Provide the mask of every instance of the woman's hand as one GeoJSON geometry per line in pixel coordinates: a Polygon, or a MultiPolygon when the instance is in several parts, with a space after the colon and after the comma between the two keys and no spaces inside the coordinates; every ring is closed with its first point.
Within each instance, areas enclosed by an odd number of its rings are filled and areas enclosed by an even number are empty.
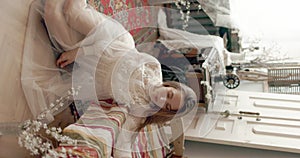
{"type": "Polygon", "coordinates": [[[57,59],[56,64],[58,66],[62,68],[63,68],[68,65],[74,62],[78,51],[80,49],[78,48],[68,51],[65,52],[61,54],[62,55],[58,58],[60,59],[57,59]]]}

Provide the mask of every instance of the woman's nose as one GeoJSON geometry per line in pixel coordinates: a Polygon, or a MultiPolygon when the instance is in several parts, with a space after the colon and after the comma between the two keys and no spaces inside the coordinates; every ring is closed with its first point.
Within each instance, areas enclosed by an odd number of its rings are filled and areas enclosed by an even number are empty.
{"type": "Polygon", "coordinates": [[[158,99],[159,106],[163,107],[163,106],[165,103],[167,99],[166,95],[162,94],[164,95],[159,96],[158,99]]]}
{"type": "Polygon", "coordinates": [[[165,96],[161,96],[163,97],[160,97],[161,102],[162,101],[166,101],[167,100],[165,96]]]}

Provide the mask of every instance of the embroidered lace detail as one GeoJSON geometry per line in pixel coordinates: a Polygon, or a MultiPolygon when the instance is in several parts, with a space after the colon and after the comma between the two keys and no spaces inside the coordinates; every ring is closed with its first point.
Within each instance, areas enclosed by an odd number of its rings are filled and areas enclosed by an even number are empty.
{"type": "Polygon", "coordinates": [[[130,54],[123,57],[118,61],[113,71],[112,76],[112,90],[113,96],[118,103],[124,105],[122,106],[130,107],[130,113],[134,115],[144,116],[146,114],[144,113],[149,107],[149,103],[150,99],[148,93],[148,88],[154,84],[161,84],[162,80],[160,65],[158,61],[153,57],[147,54],[141,53],[137,53],[134,55],[130,54]]]}

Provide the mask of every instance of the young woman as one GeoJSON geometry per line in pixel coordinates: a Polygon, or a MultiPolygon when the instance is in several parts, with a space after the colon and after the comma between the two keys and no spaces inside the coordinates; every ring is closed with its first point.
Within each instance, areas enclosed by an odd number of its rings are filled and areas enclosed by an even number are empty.
{"type": "MultiPolygon", "coordinates": [[[[128,108],[128,117],[123,126],[124,132],[121,131],[116,146],[117,148],[130,151],[130,144],[128,149],[128,143],[131,143],[133,139],[133,134],[128,135],[126,131],[138,131],[146,125],[154,123],[160,124],[171,120],[176,116],[181,116],[187,113],[195,107],[196,101],[196,96],[192,89],[184,85],[177,82],[162,82],[162,77],[160,63],[153,57],[145,53],[141,53],[136,50],[134,40],[128,31],[118,22],[94,10],[87,5],[85,0],[46,0],[44,3],[44,18],[52,43],[64,51],[56,61],[57,66],[63,68],[76,61],[83,70],[81,74],[87,72],[89,67],[94,76],[95,88],[97,99],[100,100],[112,98],[116,101],[118,105],[128,108]],[[92,62],[80,63],[83,61],[92,61],[92,62]]],[[[118,155],[120,150],[116,150],[114,155],[118,155]]],[[[124,156],[123,151],[120,155],[124,156]]]]}

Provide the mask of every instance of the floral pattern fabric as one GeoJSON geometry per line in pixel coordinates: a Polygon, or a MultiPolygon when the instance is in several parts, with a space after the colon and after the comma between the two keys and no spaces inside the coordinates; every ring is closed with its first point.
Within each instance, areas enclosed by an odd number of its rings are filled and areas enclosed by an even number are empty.
{"type": "MultiPolygon", "coordinates": [[[[119,22],[134,36],[135,36],[142,31],[143,26],[149,26],[156,23],[156,16],[150,8],[146,7],[142,9],[138,7],[149,6],[148,0],[87,0],[87,3],[100,12],[113,17],[119,22]],[[136,8],[137,9],[132,9],[132,8],[136,8]]],[[[149,36],[149,31],[148,31],[147,35],[144,36],[149,36]]],[[[150,34],[155,32],[152,31],[151,30],[150,34]]]]}

